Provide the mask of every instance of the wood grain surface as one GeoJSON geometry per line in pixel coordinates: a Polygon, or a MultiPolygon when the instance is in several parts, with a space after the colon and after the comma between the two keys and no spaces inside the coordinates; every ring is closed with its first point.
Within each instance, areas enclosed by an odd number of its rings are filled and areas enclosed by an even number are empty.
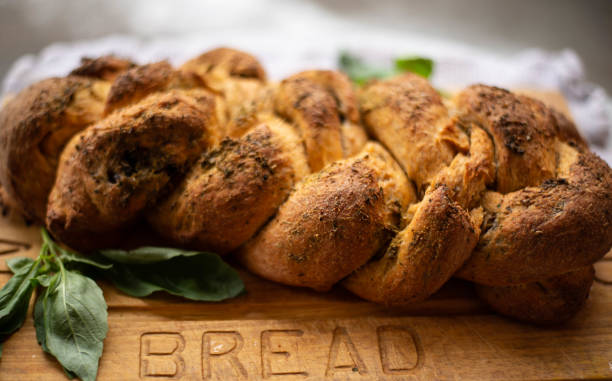
{"type": "MultiPolygon", "coordinates": [[[[428,301],[403,308],[387,308],[360,300],[339,287],[326,294],[274,284],[241,271],[248,293],[233,300],[220,303],[195,303],[162,294],[143,299],[128,297],[107,284],[101,283],[109,308],[109,331],[99,369],[99,380],[257,380],[261,379],[314,380],[535,380],[612,379],[612,252],[596,265],[596,280],[585,308],[570,323],[554,328],[540,328],[515,322],[493,314],[476,298],[470,283],[453,279],[428,301]]],[[[65,376],[55,359],[44,353],[37,344],[32,319],[30,315],[22,328],[5,343],[0,361],[0,380],[66,380],[65,376]]],[[[9,216],[0,219],[0,285],[11,277],[3,260],[16,256],[37,256],[39,248],[39,227],[25,225],[19,218],[9,216]]],[[[567,110],[558,94],[536,94],[563,110],[567,110]]]]}

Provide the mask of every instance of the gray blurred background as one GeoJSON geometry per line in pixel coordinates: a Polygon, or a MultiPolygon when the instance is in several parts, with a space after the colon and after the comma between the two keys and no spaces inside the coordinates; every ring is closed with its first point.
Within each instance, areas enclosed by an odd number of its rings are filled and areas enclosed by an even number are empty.
{"type": "MultiPolygon", "coordinates": [[[[465,1],[443,0],[400,1],[396,0],[277,1],[235,0],[202,1],[194,0],[105,0],[0,0],[0,76],[4,76],[15,59],[24,54],[35,53],[52,42],[94,38],[112,34],[126,34],[150,38],[243,28],[247,25],[272,31],[279,26],[306,29],[317,26],[307,24],[302,16],[307,14],[333,30],[334,25],[362,25],[389,31],[395,34],[418,34],[465,43],[500,54],[511,54],[526,48],[535,47],[551,50],[570,48],[576,51],[583,61],[588,79],[603,86],[608,93],[612,93],[612,0],[575,1],[567,0],[505,1],[469,0],[465,1]]],[[[355,33],[363,32],[356,27],[355,33]]]]}

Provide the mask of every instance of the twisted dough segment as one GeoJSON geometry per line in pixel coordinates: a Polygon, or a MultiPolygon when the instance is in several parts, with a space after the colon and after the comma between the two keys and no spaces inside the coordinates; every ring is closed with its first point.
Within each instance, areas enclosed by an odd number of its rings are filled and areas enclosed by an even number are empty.
{"type": "Polygon", "coordinates": [[[304,143],[309,165],[312,171],[318,171],[326,165],[342,158],[343,154],[341,122],[339,113],[340,109],[332,92],[326,91],[323,86],[303,75],[298,74],[283,81],[279,86],[277,95],[275,99],[275,109],[279,115],[295,125],[304,143]]]}
{"type": "Polygon", "coordinates": [[[133,67],[119,74],[113,83],[108,96],[105,108],[105,114],[109,114],[114,111],[138,102],[153,93],[167,91],[174,89],[192,89],[205,86],[199,76],[189,72],[179,71],[174,69],[167,61],[160,62],[133,67]]]}
{"type": "Polygon", "coordinates": [[[261,114],[272,114],[275,84],[266,82],[266,75],[264,69],[254,57],[246,53],[228,48],[218,48],[205,53],[184,63],[179,70],[194,73],[203,80],[207,88],[218,94],[222,95],[226,106],[228,123],[225,127],[227,135],[233,138],[237,138],[241,136],[250,128],[257,123],[261,114]]]}
{"type": "Polygon", "coordinates": [[[531,282],[568,272],[591,264],[604,256],[612,244],[612,173],[606,163],[588,150],[574,127],[540,102],[499,89],[473,85],[458,96],[457,105],[462,120],[470,120],[487,130],[495,142],[497,167],[496,187],[484,194],[482,204],[485,216],[480,242],[470,259],[457,275],[477,283],[499,286],[531,282]]]}
{"type": "Polygon", "coordinates": [[[45,80],[21,92],[0,113],[0,181],[11,198],[29,215],[44,220],[53,235],[75,248],[86,249],[114,246],[131,225],[143,220],[176,245],[222,253],[235,252],[248,269],[264,277],[287,284],[325,290],[338,283],[365,299],[387,304],[407,304],[426,299],[454,275],[476,282],[479,296],[498,312],[526,321],[549,323],[564,320],[574,314],[586,299],[593,278],[591,264],[612,247],[612,172],[606,164],[589,151],[573,124],[559,113],[530,98],[484,85],[471,86],[447,102],[424,79],[410,74],[367,84],[356,95],[347,77],[334,71],[307,71],[291,76],[278,84],[266,81],[264,70],[254,57],[242,52],[223,48],[210,51],[175,69],[165,62],[136,66],[130,61],[109,57],[85,61],[68,77],[45,80]],[[362,124],[378,142],[369,141],[362,124]]]}
{"type": "Polygon", "coordinates": [[[85,57],[81,59],[81,65],[70,72],[70,76],[76,76],[87,77],[112,82],[121,74],[127,70],[136,67],[135,63],[129,60],[110,55],[102,56],[103,57],[93,58],[85,57]]]}
{"type": "Polygon", "coordinates": [[[363,298],[384,304],[403,304],[424,300],[440,288],[466,260],[477,242],[478,232],[476,225],[467,212],[449,198],[447,186],[439,186],[427,194],[420,203],[416,205],[416,210],[408,226],[396,235],[381,258],[370,262],[347,278],[343,284],[346,288],[363,298]]]}
{"type": "MultiPolygon", "coordinates": [[[[304,129],[302,136],[312,137],[316,139],[316,135],[322,135],[326,132],[316,131],[322,127],[332,130],[334,135],[337,128],[337,121],[333,115],[337,114],[337,119],[340,123],[342,151],[345,157],[356,155],[368,139],[364,130],[359,124],[360,117],[353,86],[345,77],[333,71],[321,70],[309,70],[297,74],[282,82],[280,95],[276,104],[278,114],[285,115],[291,120],[291,114],[296,114],[297,118],[309,119],[309,125],[300,124],[299,127],[304,129]],[[311,106],[304,105],[313,94],[308,92],[308,86],[303,86],[305,82],[316,88],[318,94],[326,98],[321,104],[311,100],[311,106]],[[332,117],[328,119],[325,127],[317,119],[322,114],[329,112],[329,109],[334,110],[330,113],[332,117]],[[293,97],[284,98],[284,92],[292,93],[293,97]],[[330,95],[336,105],[330,108],[330,95]],[[298,108],[297,112],[293,112],[293,108],[298,108]],[[290,104],[294,97],[296,102],[290,104]],[[303,85],[296,85],[296,82],[303,85]]],[[[319,143],[314,146],[325,144],[319,143]]]]}
{"type": "Polygon", "coordinates": [[[539,187],[529,187],[503,195],[497,192],[486,192],[482,203],[485,215],[482,234],[478,246],[465,266],[457,273],[459,277],[482,284],[498,286],[532,282],[592,264],[605,255],[612,244],[610,232],[612,221],[612,177],[609,167],[599,158],[589,152],[582,154],[565,143],[558,142],[559,165],[556,178],[546,180],[539,187]]]}
{"type": "Polygon", "coordinates": [[[495,191],[486,191],[482,198],[484,218],[480,240],[474,252],[457,276],[476,282],[479,296],[498,312],[522,320],[540,324],[560,323],[572,317],[586,301],[593,279],[592,264],[604,256],[612,244],[612,173],[606,163],[589,151],[573,124],[557,112],[530,98],[514,95],[504,90],[481,86],[472,86],[459,95],[456,103],[462,120],[472,121],[488,131],[496,143],[497,170],[495,191]]]}
{"type": "Polygon", "coordinates": [[[467,137],[453,124],[440,96],[425,79],[413,74],[407,74],[384,81],[375,81],[366,86],[359,94],[359,104],[365,126],[369,133],[383,144],[396,158],[410,179],[414,181],[421,195],[429,184],[432,178],[451,162],[458,149],[464,150],[468,147],[467,137]]]}
{"type": "Polygon", "coordinates": [[[135,220],[145,208],[153,206],[169,184],[183,174],[201,153],[204,148],[218,141],[213,97],[199,89],[188,93],[177,91],[151,95],[139,103],[115,113],[74,136],[65,148],[60,159],[56,182],[50,194],[47,209],[47,225],[54,235],[69,245],[85,249],[91,249],[107,244],[98,237],[107,239],[126,224],[135,220]]]}
{"type": "Polygon", "coordinates": [[[28,87],[6,103],[0,113],[0,180],[4,189],[15,205],[28,217],[40,223],[45,221],[47,198],[54,182],[59,156],[68,140],[75,134],[102,117],[105,102],[110,86],[108,82],[81,77],[47,78],[28,87]]]}
{"type": "Polygon", "coordinates": [[[309,172],[301,141],[290,126],[278,119],[272,119],[255,127],[240,139],[226,138],[216,147],[208,152],[196,163],[178,188],[148,216],[149,223],[161,234],[183,245],[208,249],[220,253],[232,251],[249,239],[276,211],[279,205],[284,201],[294,185],[309,172]]]}
{"type": "Polygon", "coordinates": [[[485,133],[479,129],[472,129],[471,155],[457,154],[457,150],[465,150],[468,146],[468,137],[451,118],[438,93],[422,78],[409,74],[389,80],[371,83],[364,88],[359,96],[367,129],[395,154],[410,179],[425,193],[422,200],[407,210],[409,224],[395,236],[383,256],[368,263],[345,280],[344,286],[361,297],[385,304],[402,304],[423,300],[436,291],[461,267],[472,251],[478,239],[481,211],[476,209],[471,217],[466,209],[484,188],[492,172],[491,160],[491,146],[485,133]],[[407,144],[397,144],[398,141],[415,142],[415,146],[407,144]]]}
{"type": "Polygon", "coordinates": [[[248,269],[266,278],[290,285],[310,287],[322,291],[326,290],[369,260],[387,242],[390,235],[398,228],[401,221],[401,212],[416,198],[413,189],[391,156],[377,143],[368,143],[359,155],[333,163],[322,170],[304,179],[280,208],[273,220],[258,234],[240,250],[239,257],[248,269]]]}
{"type": "Polygon", "coordinates": [[[235,80],[240,78],[264,81],[266,77],[265,71],[256,58],[245,52],[223,47],[208,51],[195,58],[188,61],[182,66],[182,70],[192,71],[207,82],[211,88],[220,90],[224,88],[228,79],[235,80]]]}
{"type": "Polygon", "coordinates": [[[257,122],[257,115],[271,112],[273,106],[272,95],[273,85],[266,83],[264,70],[253,57],[243,52],[225,48],[219,48],[203,54],[187,62],[176,70],[166,61],[133,67],[120,73],[114,81],[108,97],[105,110],[106,114],[139,101],[152,93],[168,91],[172,89],[186,89],[204,88],[217,96],[217,117],[220,122],[219,128],[223,136],[239,137],[257,122]]]}

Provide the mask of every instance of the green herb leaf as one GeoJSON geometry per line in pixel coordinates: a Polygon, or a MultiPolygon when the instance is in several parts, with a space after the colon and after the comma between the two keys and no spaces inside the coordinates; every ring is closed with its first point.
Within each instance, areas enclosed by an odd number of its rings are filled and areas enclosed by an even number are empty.
{"type": "Polygon", "coordinates": [[[171,294],[199,301],[219,301],[237,296],[244,291],[244,285],[237,272],[222,260],[218,255],[205,252],[187,252],[188,255],[175,256],[171,259],[163,262],[136,265],[116,264],[109,272],[110,277],[117,288],[130,295],[138,297],[147,296],[156,291],[165,291],[171,294]]]}
{"type": "Polygon", "coordinates": [[[112,249],[104,250],[100,250],[99,253],[103,256],[113,261],[126,264],[149,264],[159,262],[166,261],[179,256],[188,257],[198,255],[202,253],[197,251],[187,251],[175,248],[157,247],[143,247],[132,250],[116,250],[112,249]]]}
{"type": "Polygon", "coordinates": [[[138,297],[145,297],[157,291],[161,291],[164,289],[159,286],[146,280],[146,276],[138,273],[145,271],[142,269],[139,271],[127,265],[116,265],[109,273],[109,278],[118,289],[131,296],[138,297]]]}
{"type": "Polygon", "coordinates": [[[63,370],[67,378],[72,379],[76,378],[78,376],[73,372],[72,372],[64,367],[63,366],[63,370]]]}
{"type": "Polygon", "coordinates": [[[432,74],[434,65],[432,60],[427,58],[417,57],[407,57],[405,58],[399,58],[395,60],[395,67],[397,71],[402,72],[411,72],[419,75],[425,78],[429,78],[432,74]]]}
{"type": "Polygon", "coordinates": [[[31,280],[37,275],[40,261],[33,261],[28,263],[22,262],[17,267],[17,262],[14,262],[15,273],[4,286],[0,291],[0,341],[4,341],[8,336],[20,328],[25,320],[30,299],[35,286],[31,280]]]}
{"type": "MultiPolygon", "coordinates": [[[[36,335],[38,343],[45,352],[50,353],[50,352],[46,344],[46,340],[44,322],[44,311],[43,306],[44,294],[41,294],[37,299],[34,308],[34,323],[36,335]]],[[[74,373],[63,367],[64,372],[68,378],[72,379],[76,377],[74,373]]],[[[53,280],[56,281],[56,279],[53,280]]]]}
{"type": "Polygon", "coordinates": [[[14,274],[16,273],[22,268],[34,262],[34,260],[30,258],[24,257],[15,257],[17,258],[13,258],[6,260],[6,263],[9,268],[14,274]]]}
{"type": "Polygon", "coordinates": [[[84,264],[90,266],[101,269],[106,270],[110,269],[114,265],[106,261],[102,258],[98,258],[93,255],[85,256],[68,251],[62,248],[61,251],[60,258],[65,264],[72,263],[84,264]]]}
{"type": "MultiPolygon", "coordinates": [[[[84,381],[94,381],[97,374],[99,359],[102,353],[104,339],[108,331],[107,316],[107,307],[101,290],[93,280],[78,273],[67,270],[62,267],[60,272],[53,277],[42,299],[42,323],[40,322],[41,306],[38,307],[37,337],[43,349],[55,356],[69,374],[74,374],[84,381]]],[[[35,322],[37,311],[35,307],[35,322]]]]}
{"type": "Polygon", "coordinates": [[[380,79],[389,77],[393,75],[394,71],[390,69],[383,69],[365,63],[357,57],[346,52],[341,52],[339,60],[339,68],[348,75],[350,79],[360,85],[362,85],[372,79],[380,79]]]}
{"type": "Polygon", "coordinates": [[[44,287],[49,287],[52,279],[54,275],[45,273],[46,274],[41,274],[34,278],[37,283],[38,281],[38,284],[44,287]]]}
{"type": "Polygon", "coordinates": [[[359,58],[346,52],[341,52],[339,59],[339,68],[348,75],[351,80],[361,85],[372,79],[383,79],[406,72],[412,72],[428,79],[433,71],[434,64],[431,59],[420,57],[413,57],[399,58],[394,61],[394,66],[390,68],[381,68],[366,63],[359,58]]]}
{"type": "Polygon", "coordinates": [[[37,340],[42,349],[49,354],[49,351],[46,345],[46,339],[44,325],[44,319],[43,300],[46,294],[40,294],[35,303],[34,310],[34,323],[37,340]]]}

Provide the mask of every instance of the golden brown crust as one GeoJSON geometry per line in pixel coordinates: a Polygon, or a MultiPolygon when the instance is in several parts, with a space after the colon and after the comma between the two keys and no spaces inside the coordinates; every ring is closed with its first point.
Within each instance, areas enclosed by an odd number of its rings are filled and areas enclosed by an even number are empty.
{"type": "MultiPolygon", "coordinates": [[[[424,78],[413,74],[406,74],[384,81],[374,81],[365,86],[359,94],[360,107],[363,121],[369,133],[382,143],[395,157],[405,170],[409,178],[415,182],[420,192],[424,191],[433,177],[453,159],[456,150],[443,137],[448,132],[450,121],[447,110],[444,106],[440,96],[424,78]]],[[[449,128],[455,130],[454,125],[449,128]]],[[[458,134],[458,130],[452,132],[458,134]]]]}
{"type": "Polygon", "coordinates": [[[341,119],[354,123],[359,123],[359,113],[355,94],[352,83],[346,75],[337,71],[325,70],[308,70],[295,75],[291,78],[303,78],[313,82],[325,89],[334,99],[341,119]]]}
{"type": "Polygon", "coordinates": [[[366,132],[364,128],[360,125],[349,122],[344,122],[341,127],[342,141],[342,145],[344,157],[350,157],[360,152],[368,141],[368,137],[366,132]]]}
{"type": "Polygon", "coordinates": [[[494,147],[487,133],[479,127],[472,126],[469,130],[470,134],[470,143],[469,152],[466,154],[459,153],[448,166],[442,169],[433,179],[430,186],[434,188],[444,184],[448,189],[450,198],[455,201],[465,209],[469,210],[476,207],[479,203],[481,195],[493,181],[495,172],[494,151],[494,147]]]}
{"type": "Polygon", "coordinates": [[[384,205],[383,221],[388,230],[396,232],[405,227],[408,222],[406,212],[409,206],[418,201],[416,191],[397,162],[384,147],[377,143],[373,142],[367,142],[354,160],[362,160],[367,163],[368,167],[378,174],[378,184],[383,193],[384,205]]]}
{"type": "Polygon", "coordinates": [[[8,194],[26,215],[40,222],[44,221],[48,194],[53,184],[59,156],[67,141],[75,134],[90,124],[100,119],[109,85],[105,82],[98,81],[82,77],[49,78],[30,86],[11,99],[0,111],[0,181],[8,194]]]}
{"type": "Polygon", "coordinates": [[[243,52],[227,48],[217,48],[188,61],[180,67],[181,72],[198,76],[204,84],[223,98],[225,102],[225,114],[228,121],[226,128],[227,135],[234,138],[239,138],[251,128],[260,122],[261,114],[273,114],[274,85],[265,82],[266,76],[263,68],[253,56],[243,52]]]}
{"type": "Polygon", "coordinates": [[[243,79],[225,81],[222,94],[225,102],[225,110],[227,121],[226,129],[227,135],[233,138],[239,138],[251,128],[263,120],[267,119],[273,115],[275,86],[273,84],[263,83],[259,80],[243,79]]]}
{"type": "Polygon", "coordinates": [[[468,258],[478,239],[478,233],[469,215],[457,204],[448,197],[448,188],[441,186],[431,192],[416,206],[417,210],[407,227],[397,234],[380,259],[375,259],[356,271],[343,282],[343,286],[362,298],[384,304],[406,304],[424,300],[440,288],[468,258]]]}
{"type": "Polygon", "coordinates": [[[275,111],[282,117],[287,119],[296,126],[304,142],[309,164],[312,171],[318,171],[326,165],[342,158],[344,154],[342,144],[342,135],[340,115],[338,104],[331,93],[315,81],[297,74],[281,82],[278,89],[275,100],[275,111]]]}
{"type": "Polygon", "coordinates": [[[523,321],[541,325],[546,325],[563,323],[573,317],[581,308],[587,300],[594,277],[594,270],[592,266],[588,266],[561,275],[531,283],[508,286],[495,287],[478,285],[476,287],[479,296],[498,313],[523,321]]]}
{"type": "Polygon", "coordinates": [[[302,78],[311,81],[321,87],[332,96],[336,103],[337,110],[341,124],[341,141],[344,157],[349,157],[358,153],[365,145],[368,139],[365,130],[359,123],[360,117],[353,85],[349,79],[344,73],[328,70],[310,70],[299,73],[291,78],[302,78]]]}
{"type": "Polygon", "coordinates": [[[559,177],[545,181],[538,187],[530,187],[504,195],[489,191],[484,198],[485,220],[479,244],[468,262],[457,274],[461,278],[488,285],[505,285],[532,282],[589,265],[604,256],[612,245],[612,172],[605,162],[590,152],[580,154],[564,143],[560,143],[560,152],[566,162],[561,161],[559,177]]]}
{"type": "Polygon", "coordinates": [[[111,55],[107,55],[97,58],[91,58],[85,57],[81,58],[80,66],[71,71],[70,75],[82,76],[97,79],[105,80],[110,82],[114,81],[117,76],[123,72],[136,66],[136,64],[130,60],[121,58],[111,55]]]}
{"type": "Polygon", "coordinates": [[[564,114],[551,107],[549,109],[552,114],[554,122],[557,137],[560,141],[568,143],[571,146],[577,149],[581,152],[588,151],[588,145],[572,121],[567,118],[564,114]]]}
{"type": "Polygon", "coordinates": [[[204,248],[220,253],[225,253],[237,248],[253,235],[276,211],[278,207],[286,198],[295,183],[307,174],[308,168],[301,143],[292,128],[279,120],[271,120],[257,126],[239,140],[227,138],[222,141],[220,146],[209,152],[199,160],[177,190],[159,205],[148,219],[152,226],[161,234],[185,246],[204,248]]]}
{"type": "Polygon", "coordinates": [[[108,114],[120,108],[136,103],[150,94],[157,92],[166,91],[172,89],[192,89],[205,86],[199,77],[190,73],[176,70],[166,61],[160,62],[134,67],[119,74],[113,83],[108,96],[105,113],[108,114]]]}
{"type": "Polygon", "coordinates": [[[248,269],[266,278],[290,285],[309,287],[319,290],[326,290],[367,261],[386,241],[397,226],[393,226],[393,212],[389,207],[401,210],[405,205],[398,205],[402,199],[410,201],[409,185],[404,177],[403,190],[395,192],[393,199],[389,199],[394,192],[384,192],[384,178],[390,176],[404,176],[400,173],[384,173],[400,167],[381,164],[380,160],[393,160],[380,146],[371,148],[352,158],[336,162],[298,184],[295,190],[281,207],[272,221],[239,251],[239,258],[248,269]],[[407,196],[398,197],[399,193],[407,196]]]}
{"type": "Polygon", "coordinates": [[[184,71],[190,71],[198,75],[207,82],[208,85],[215,88],[214,82],[218,82],[215,77],[219,79],[228,77],[247,78],[263,81],[266,79],[265,71],[256,58],[247,53],[229,48],[221,47],[204,53],[201,55],[186,62],[180,69],[184,71]]]}
{"type": "Polygon", "coordinates": [[[211,95],[208,103],[198,102],[177,90],[163,94],[155,94],[146,98],[140,103],[112,115],[75,136],[62,153],[56,181],[49,197],[47,216],[47,224],[52,234],[72,247],[86,250],[106,244],[95,239],[98,234],[109,233],[134,220],[148,207],[152,206],[166,190],[168,185],[185,171],[210,143],[210,134],[217,124],[210,109],[215,106],[211,95]]]}
{"type": "Polygon", "coordinates": [[[493,139],[495,146],[495,159],[497,164],[496,189],[503,194],[528,186],[538,185],[543,181],[554,177],[555,165],[555,152],[551,149],[555,141],[555,121],[550,110],[540,102],[528,97],[516,95],[504,89],[481,85],[475,85],[467,88],[457,96],[456,102],[460,119],[465,123],[474,123],[487,131],[493,139]]]}

